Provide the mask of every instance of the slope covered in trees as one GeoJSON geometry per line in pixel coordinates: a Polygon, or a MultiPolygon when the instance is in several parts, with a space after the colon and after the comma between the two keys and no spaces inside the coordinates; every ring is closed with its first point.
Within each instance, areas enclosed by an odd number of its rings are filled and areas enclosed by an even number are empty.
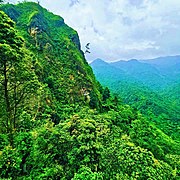
{"type": "MultiPolygon", "coordinates": [[[[35,63],[34,61],[36,74],[38,75],[39,79],[42,83],[47,85],[54,97],[50,98],[56,98],[59,102],[63,102],[63,104],[70,103],[74,104],[75,103],[85,102],[85,91],[96,99],[99,99],[98,95],[98,91],[95,84],[95,79],[90,68],[85,60],[84,56],[80,49],[80,44],[78,35],[76,31],[66,25],[61,17],[55,15],[49,12],[36,3],[27,2],[16,5],[17,6],[9,4],[2,6],[2,10],[4,10],[16,23],[17,21],[16,27],[19,35],[23,35],[23,38],[25,38],[25,46],[35,54],[37,58],[35,63]]],[[[97,101],[95,102],[86,102],[98,108],[99,108],[98,100],[97,101]]]]}
{"type": "Polygon", "coordinates": [[[180,118],[179,93],[179,84],[180,82],[178,74],[180,73],[179,64],[180,59],[178,55],[174,57],[160,58],[152,60],[140,61],[135,60],[125,61],[120,61],[113,63],[109,63],[109,64],[98,59],[91,63],[91,66],[98,80],[105,86],[109,87],[111,91],[119,96],[124,103],[128,104],[137,109],[147,117],[149,121],[153,122],[163,131],[174,139],[180,142],[179,135],[179,123],[180,118]],[[111,71],[107,71],[107,69],[111,69],[111,71]]]}
{"type": "Polygon", "coordinates": [[[76,179],[108,179],[178,179],[180,173],[179,170],[179,144],[165,134],[140,113],[130,106],[122,104],[118,98],[112,96],[108,88],[103,88],[96,80],[91,69],[87,63],[81,50],[77,33],[66,25],[61,17],[54,15],[35,3],[26,2],[16,5],[8,4],[1,6],[0,17],[0,97],[1,104],[0,115],[0,178],[3,179],[76,179]],[[11,17],[16,23],[13,22],[9,17],[11,17]]]}

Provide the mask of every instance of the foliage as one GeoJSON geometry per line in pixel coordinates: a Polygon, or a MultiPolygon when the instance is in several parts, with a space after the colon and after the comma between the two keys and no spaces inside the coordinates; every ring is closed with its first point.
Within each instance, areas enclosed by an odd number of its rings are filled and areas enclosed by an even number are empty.
{"type": "Polygon", "coordinates": [[[15,28],[14,22],[4,13],[0,11],[0,24],[2,28],[0,30],[0,61],[1,65],[0,72],[0,100],[1,104],[0,117],[0,121],[3,125],[6,121],[10,126],[10,130],[1,125],[0,128],[0,179],[60,179],[64,180],[69,179],[79,180],[126,179],[179,179],[179,144],[159,129],[145,116],[129,105],[125,105],[119,100],[117,96],[112,96],[108,88],[104,88],[97,82],[80,49],[80,45],[77,33],[65,24],[62,18],[49,12],[36,3],[23,2],[17,5],[6,4],[1,7],[17,24],[15,28]],[[17,35],[21,33],[25,41],[17,35]],[[15,123],[11,120],[15,116],[15,123]]]}
{"type": "Polygon", "coordinates": [[[109,89],[120,97],[123,103],[128,104],[132,107],[138,110],[149,119],[149,122],[154,122],[156,126],[162,130],[165,133],[170,136],[175,140],[180,142],[179,135],[179,121],[180,117],[179,94],[179,79],[178,75],[179,71],[179,56],[175,56],[173,57],[167,57],[158,59],[150,60],[143,61],[143,62],[135,60],[125,61],[121,61],[109,64],[101,60],[95,60],[91,65],[96,76],[102,85],[109,87],[109,89]]]}
{"type": "Polygon", "coordinates": [[[27,106],[27,105],[31,100],[37,92],[40,85],[38,81],[37,77],[32,69],[33,66],[32,63],[33,60],[29,51],[24,48],[22,38],[18,36],[14,28],[14,22],[7,17],[1,10],[0,12],[1,25],[0,36],[0,52],[1,58],[0,63],[1,67],[0,70],[1,76],[0,80],[1,98],[0,103],[1,101],[2,108],[0,112],[0,121],[2,126],[1,130],[2,132],[6,131],[8,133],[12,134],[16,129],[19,125],[20,120],[20,116],[22,112],[27,106]]]}

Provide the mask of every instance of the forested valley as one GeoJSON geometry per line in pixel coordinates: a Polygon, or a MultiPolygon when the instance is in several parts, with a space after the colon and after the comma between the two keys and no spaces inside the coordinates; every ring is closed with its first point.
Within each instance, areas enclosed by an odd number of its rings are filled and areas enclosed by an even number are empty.
{"type": "Polygon", "coordinates": [[[173,180],[180,179],[180,154],[179,123],[179,90],[177,82],[173,87],[168,86],[167,91],[162,91],[158,93],[134,80],[130,82],[125,78],[132,79],[128,75],[121,73],[121,70],[116,71],[123,79],[113,79],[115,71],[112,66],[108,68],[109,76],[103,73],[103,79],[94,71],[97,81],[92,69],[87,62],[81,47],[77,32],[65,24],[64,19],[48,11],[37,3],[31,2],[23,2],[16,5],[10,4],[0,4],[0,132],[0,179],[17,180],[37,180],[41,179],[64,180],[121,180],[173,180]],[[102,81],[106,76],[110,77],[107,83],[102,81]]]}
{"type": "Polygon", "coordinates": [[[180,81],[180,56],[171,56],[167,57],[163,57],[154,59],[144,60],[138,60],[134,59],[127,61],[120,60],[112,63],[108,63],[100,59],[96,59],[91,65],[95,74],[97,78],[102,84],[105,88],[107,86],[111,91],[113,93],[117,95],[122,102],[129,105],[134,108],[138,110],[159,128],[173,139],[180,142],[179,119],[180,121],[180,87],[179,89],[180,81]]]}

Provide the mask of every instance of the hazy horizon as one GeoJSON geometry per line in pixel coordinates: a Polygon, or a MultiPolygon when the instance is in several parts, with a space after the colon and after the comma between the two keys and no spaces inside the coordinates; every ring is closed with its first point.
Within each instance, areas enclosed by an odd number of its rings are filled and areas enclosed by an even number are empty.
{"type": "Polygon", "coordinates": [[[91,61],[88,62],[91,63],[99,59],[100,60],[101,60],[108,63],[122,61],[128,61],[133,60],[144,61],[153,60],[159,58],[175,57],[177,56],[180,57],[180,54],[176,54],[178,55],[166,56],[161,56],[153,58],[147,59],[139,59],[135,58],[129,59],[120,59],[109,61],[106,60],[101,58],[97,58],[91,61]]]}

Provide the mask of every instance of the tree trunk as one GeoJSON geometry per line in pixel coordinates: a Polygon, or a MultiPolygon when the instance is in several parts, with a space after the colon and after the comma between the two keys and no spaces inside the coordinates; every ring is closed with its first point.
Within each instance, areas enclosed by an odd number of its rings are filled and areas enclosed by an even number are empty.
{"type": "Polygon", "coordinates": [[[3,69],[4,77],[4,93],[6,108],[6,113],[7,115],[6,120],[7,130],[9,133],[11,125],[10,114],[10,103],[9,98],[8,85],[7,70],[6,62],[4,62],[4,71],[3,69]]]}
{"type": "Polygon", "coordinates": [[[9,97],[8,84],[7,69],[7,65],[5,61],[4,63],[4,67],[3,71],[4,77],[4,95],[6,107],[6,118],[7,132],[9,135],[10,143],[13,147],[13,121],[11,117],[11,112],[10,101],[9,97]]]}
{"type": "MultiPolygon", "coordinates": [[[[16,114],[17,114],[17,88],[15,84],[15,87],[14,87],[14,114],[13,114],[13,127],[15,129],[16,128],[16,114]]],[[[16,83],[15,83],[16,84],[16,83]]]]}

